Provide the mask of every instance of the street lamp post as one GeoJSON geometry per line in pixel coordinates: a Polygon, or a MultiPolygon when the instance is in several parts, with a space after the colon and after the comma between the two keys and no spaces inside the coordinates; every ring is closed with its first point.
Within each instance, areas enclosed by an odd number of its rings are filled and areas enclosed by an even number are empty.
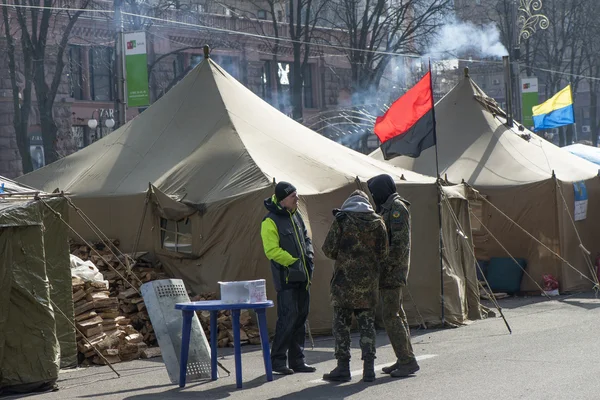
{"type": "MultiPolygon", "coordinates": [[[[97,129],[103,117],[105,117],[104,122],[104,127],[111,129],[115,126],[115,121],[111,115],[105,116],[101,110],[95,109],[87,123],[87,124],[90,129],[95,131],[94,139],[92,142],[99,139],[97,129]],[[94,114],[98,112],[98,119],[95,119],[94,114]]],[[[90,145],[87,135],[83,135],[84,142],[84,146],[90,145]]]]}
{"type": "Polygon", "coordinates": [[[525,41],[529,40],[534,33],[539,29],[544,30],[549,27],[549,20],[545,15],[541,13],[542,7],[542,0],[513,0],[514,5],[513,9],[516,14],[511,20],[516,21],[516,29],[513,29],[513,39],[514,47],[511,53],[516,69],[512,74],[512,80],[511,84],[513,95],[517,119],[523,123],[522,115],[521,98],[520,72],[521,44],[525,41]]]}

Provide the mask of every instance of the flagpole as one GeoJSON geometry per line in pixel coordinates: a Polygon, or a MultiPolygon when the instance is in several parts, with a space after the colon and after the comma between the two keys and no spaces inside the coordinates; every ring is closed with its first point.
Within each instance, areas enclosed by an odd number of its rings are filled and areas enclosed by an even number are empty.
{"type": "Polygon", "coordinates": [[[431,100],[431,104],[433,124],[434,143],[435,151],[436,175],[437,179],[436,181],[438,192],[438,210],[439,232],[439,249],[440,271],[440,284],[441,306],[441,317],[442,327],[445,327],[445,308],[444,285],[443,258],[443,242],[442,219],[442,213],[441,209],[442,205],[442,199],[439,164],[438,149],[435,113],[435,106],[433,86],[431,62],[429,58],[429,72],[430,78],[431,100]]]}

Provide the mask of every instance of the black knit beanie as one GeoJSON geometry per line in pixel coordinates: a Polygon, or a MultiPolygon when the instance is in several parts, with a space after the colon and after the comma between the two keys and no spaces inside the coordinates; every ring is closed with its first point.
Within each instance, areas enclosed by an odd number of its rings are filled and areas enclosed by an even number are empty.
{"type": "Polygon", "coordinates": [[[296,191],[296,188],[290,183],[283,181],[281,181],[276,185],[275,190],[275,197],[276,197],[278,202],[279,202],[287,197],[291,194],[296,191]]]}

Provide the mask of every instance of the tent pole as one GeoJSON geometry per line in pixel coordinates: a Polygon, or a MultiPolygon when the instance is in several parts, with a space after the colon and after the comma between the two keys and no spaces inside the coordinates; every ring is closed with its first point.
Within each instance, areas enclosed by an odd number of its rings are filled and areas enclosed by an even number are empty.
{"type": "Polygon", "coordinates": [[[438,211],[439,233],[439,245],[440,279],[441,310],[441,320],[442,326],[445,326],[445,307],[444,288],[443,251],[442,210],[441,212],[442,202],[442,192],[439,165],[438,148],[436,127],[435,108],[431,67],[431,62],[429,59],[429,71],[431,95],[431,106],[433,122],[433,127],[435,154],[436,172],[438,195],[438,211]]]}

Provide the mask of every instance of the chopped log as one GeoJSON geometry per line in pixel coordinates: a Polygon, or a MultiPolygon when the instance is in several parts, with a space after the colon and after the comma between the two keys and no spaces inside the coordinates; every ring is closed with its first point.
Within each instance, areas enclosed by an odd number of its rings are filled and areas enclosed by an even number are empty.
{"type": "MultiPolygon", "coordinates": [[[[248,341],[248,337],[247,335],[244,331],[240,329],[240,340],[241,342],[248,341]]],[[[229,338],[230,342],[234,342],[233,330],[227,330],[227,337],[229,338]]]]}
{"type": "Polygon", "coordinates": [[[112,349],[106,349],[101,351],[101,353],[105,356],[117,356],[119,355],[119,351],[118,349],[114,349],[110,348],[112,349]]]}
{"type": "Polygon", "coordinates": [[[137,330],[130,325],[126,325],[123,329],[126,334],[129,335],[135,334],[138,333],[137,330]]]}
{"type": "Polygon", "coordinates": [[[97,313],[94,311],[90,311],[82,314],[78,315],[74,317],[75,322],[77,322],[84,321],[97,316],[97,313]]]}
{"type": "Polygon", "coordinates": [[[225,337],[227,338],[222,339],[218,341],[218,347],[225,347],[227,346],[229,342],[229,338],[225,337]]]}
{"type": "Polygon", "coordinates": [[[93,303],[95,308],[108,308],[115,307],[115,309],[118,305],[118,299],[114,298],[103,298],[95,300],[94,301],[93,303]]]}
{"type": "Polygon", "coordinates": [[[116,309],[111,309],[113,310],[108,310],[99,312],[99,314],[102,318],[106,318],[108,319],[113,318],[115,319],[119,317],[120,315],[119,311],[116,309]]]}
{"type": "Polygon", "coordinates": [[[120,295],[116,296],[120,299],[125,299],[136,296],[138,293],[138,291],[132,288],[130,288],[126,290],[118,294],[120,295]]]}
{"type": "Polygon", "coordinates": [[[73,293],[73,302],[75,303],[85,298],[86,297],[86,293],[84,289],[82,288],[73,293]]]}
{"type": "Polygon", "coordinates": [[[146,306],[145,303],[138,303],[137,306],[137,310],[140,311],[146,310],[146,306]]]}
{"type": "Polygon", "coordinates": [[[94,307],[94,302],[87,302],[79,306],[75,307],[74,311],[74,315],[77,316],[82,314],[93,309],[94,307]]]}
{"type": "Polygon", "coordinates": [[[108,282],[104,281],[91,281],[90,283],[89,281],[90,286],[95,289],[106,290],[108,290],[109,289],[108,282]]]}
{"type": "Polygon", "coordinates": [[[243,310],[240,315],[240,325],[243,326],[247,326],[251,324],[252,322],[252,318],[249,311],[247,310],[243,310]]]}
{"type": "Polygon", "coordinates": [[[160,347],[154,347],[152,348],[148,348],[142,351],[141,356],[141,358],[146,359],[158,357],[162,356],[161,352],[160,347]]]}
{"type": "Polygon", "coordinates": [[[106,356],[104,360],[98,356],[94,356],[92,360],[93,363],[99,365],[106,365],[106,362],[110,362],[108,363],[113,364],[121,362],[121,358],[118,356],[106,356]]]}
{"type": "Polygon", "coordinates": [[[120,326],[129,325],[131,320],[122,316],[120,316],[115,318],[115,322],[120,326]]]}
{"type": "Polygon", "coordinates": [[[261,340],[260,337],[252,337],[254,338],[249,338],[248,343],[252,345],[259,345],[261,344],[261,340]]]}
{"type": "Polygon", "coordinates": [[[130,299],[130,302],[133,304],[137,304],[143,302],[143,298],[141,297],[136,297],[138,298],[134,298],[130,299]]]}
{"type": "Polygon", "coordinates": [[[95,291],[87,295],[86,298],[89,301],[95,301],[103,299],[108,299],[110,294],[111,293],[107,291],[103,291],[95,292],[95,291]]]}
{"type": "Polygon", "coordinates": [[[98,334],[102,334],[103,333],[103,329],[102,324],[96,324],[98,325],[89,326],[85,328],[80,328],[80,331],[88,338],[92,337],[98,334]]]}
{"type": "MultiPolygon", "coordinates": [[[[88,341],[93,344],[96,344],[103,340],[106,336],[107,335],[103,332],[102,332],[90,337],[88,337],[88,341]]],[[[87,345],[87,342],[86,343],[87,345]]]]}
{"type": "Polygon", "coordinates": [[[137,311],[137,307],[136,305],[128,304],[121,304],[120,309],[126,314],[132,314],[132,313],[137,311]]]}
{"type": "Polygon", "coordinates": [[[99,324],[102,324],[103,320],[100,316],[96,316],[94,317],[83,321],[77,322],[77,326],[79,329],[83,329],[87,328],[91,326],[95,326],[99,324]]]}
{"type": "Polygon", "coordinates": [[[134,333],[136,334],[131,334],[127,336],[126,335],[125,341],[128,343],[139,343],[143,341],[143,336],[139,333],[134,333]]]}

